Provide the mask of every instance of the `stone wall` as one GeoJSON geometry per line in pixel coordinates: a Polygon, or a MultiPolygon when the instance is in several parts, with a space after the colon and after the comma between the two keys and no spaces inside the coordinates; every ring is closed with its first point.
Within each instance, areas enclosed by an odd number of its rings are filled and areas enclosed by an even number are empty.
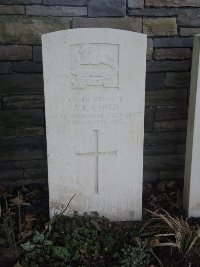
{"type": "Polygon", "coordinates": [[[190,75],[192,44],[192,36],[200,32],[200,0],[84,0],[0,0],[0,145],[0,181],[36,182],[43,181],[47,178],[46,150],[43,85],[42,76],[42,63],[40,34],[57,30],[81,27],[109,27],[146,33],[148,37],[147,68],[145,130],[144,163],[144,181],[159,179],[182,178],[183,174],[187,118],[188,94],[190,75]]]}

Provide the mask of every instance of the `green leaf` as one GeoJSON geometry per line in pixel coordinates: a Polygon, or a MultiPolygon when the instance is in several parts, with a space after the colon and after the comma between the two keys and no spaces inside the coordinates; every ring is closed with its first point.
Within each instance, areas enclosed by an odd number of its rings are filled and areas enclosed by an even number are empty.
{"type": "Polygon", "coordinates": [[[28,243],[21,244],[21,246],[26,252],[30,252],[34,250],[35,246],[35,245],[30,243],[30,241],[26,242],[28,243]]]}

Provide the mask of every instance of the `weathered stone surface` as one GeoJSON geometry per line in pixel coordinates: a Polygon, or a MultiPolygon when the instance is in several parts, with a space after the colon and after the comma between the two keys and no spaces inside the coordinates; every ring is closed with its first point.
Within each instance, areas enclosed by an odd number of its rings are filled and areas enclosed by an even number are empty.
{"type": "Polygon", "coordinates": [[[151,17],[173,17],[178,15],[179,13],[179,9],[177,8],[147,8],[147,7],[143,9],[130,9],[128,10],[128,14],[131,16],[151,17]]]}
{"type": "Polygon", "coordinates": [[[86,6],[88,2],[88,0],[43,0],[43,5],[55,5],[57,6],[59,5],[66,6],[64,5],[69,6],[86,6]]]}
{"type": "MultiPolygon", "coordinates": [[[[44,81],[48,147],[48,177],[50,192],[50,210],[52,215],[61,208],[73,191],[77,194],[77,200],[74,200],[71,212],[75,210],[82,212],[96,211],[112,220],[132,220],[141,218],[142,182],[142,166],[143,144],[145,76],[147,38],[142,34],[119,30],[94,28],[92,29],[79,29],[59,32],[43,35],[42,41],[43,47],[44,81]],[[115,199],[124,199],[125,194],[129,199],[118,206],[115,199]],[[99,163],[95,164],[99,156],[99,163]],[[123,170],[126,165],[126,174],[123,170]]],[[[147,112],[147,116],[152,116],[152,111],[147,112]]]]}
{"type": "Polygon", "coordinates": [[[154,131],[169,131],[186,130],[187,128],[187,120],[173,120],[175,121],[171,120],[173,121],[159,121],[154,123],[154,131]]]}
{"type": "Polygon", "coordinates": [[[133,8],[131,9],[139,8],[143,8],[144,6],[144,0],[128,0],[128,8],[133,8]]]}
{"type": "Polygon", "coordinates": [[[158,90],[154,91],[147,91],[146,94],[146,104],[147,106],[151,106],[156,105],[154,106],[160,105],[164,105],[162,106],[169,105],[179,105],[186,104],[187,100],[187,90],[158,90]]]}
{"type": "Polygon", "coordinates": [[[0,170],[0,182],[3,179],[22,179],[23,177],[23,170],[15,169],[17,170],[0,170]]]}
{"type": "Polygon", "coordinates": [[[147,171],[166,170],[179,170],[183,169],[184,165],[184,156],[182,155],[148,155],[144,156],[144,170],[147,171]]]}
{"type": "Polygon", "coordinates": [[[158,60],[169,59],[187,59],[191,57],[191,52],[190,48],[170,48],[166,49],[155,49],[154,52],[154,59],[158,60]]]}
{"type": "Polygon", "coordinates": [[[42,95],[17,95],[15,96],[9,96],[3,97],[2,102],[3,100],[3,107],[6,108],[31,108],[44,107],[44,96],[42,95]]]}
{"type": "Polygon", "coordinates": [[[24,6],[14,5],[4,5],[6,6],[1,5],[0,8],[0,14],[3,15],[10,15],[12,14],[17,15],[21,15],[25,14],[25,8],[24,6]]]}
{"type": "Polygon", "coordinates": [[[144,144],[155,145],[173,144],[174,146],[178,144],[185,144],[186,140],[186,132],[184,131],[178,131],[176,132],[160,132],[154,133],[156,132],[149,133],[145,133],[144,144]]]}
{"type": "Polygon", "coordinates": [[[149,90],[155,90],[164,89],[165,74],[163,73],[147,73],[146,76],[146,89],[149,90]]]}
{"type": "Polygon", "coordinates": [[[42,4],[42,0],[0,0],[0,4],[9,4],[7,5],[14,4],[14,5],[21,4],[28,4],[26,5],[31,4],[42,4]]]}
{"type": "Polygon", "coordinates": [[[200,2],[197,0],[146,0],[145,3],[146,6],[161,7],[159,6],[174,7],[200,7],[200,2]]]}
{"type": "Polygon", "coordinates": [[[87,16],[87,7],[75,7],[67,6],[46,6],[35,5],[31,6],[27,6],[26,9],[26,13],[27,15],[42,16],[70,16],[87,16]]]}
{"type": "Polygon", "coordinates": [[[185,9],[183,10],[179,13],[177,23],[178,21],[178,25],[183,26],[195,27],[199,27],[200,25],[199,9],[185,9]]]}
{"type": "Polygon", "coordinates": [[[147,72],[155,72],[172,71],[186,71],[188,70],[190,66],[190,62],[187,60],[178,61],[174,60],[172,61],[168,60],[162,61],[154,61],[152,60],[147,62],[147,72]]]}
{"type": "Polygon", "coordinates": [[[187,119],[188,108],[185,104],[185,106],[174,107],[158,107],[156,108],[155,117],[156,120],[170,120],[183,119],[187,119]]]}
{"type": "Polygon", "coordinates": [[[147,60],[151,60],[152,59],[153,49],[153,40],[150,38],[148,38],[147,45],[147,60]]]}
{"type": "Polygon", "coordinates": [[[41,44],[41,34],[53,31],[65,29],[70,27],[70,20],[67,18],[42,17],[38,17],[10,16],[6,16],[2,15],[0,18],[0,42],[3,44],[41,44]]]}
{"type": "Polygon", "coordinates": [[[16,62],[12,64],[12,69],[14,72],[23,73],[42,73],[43,69],[42,71],[42,63],[34,62],[16,62]]]}
{"type": "Polygon", "coordinates": [[[28,169],[24,170],[24,178],[27,179],[34,179],[47,178],[47,169],[45,168],[41,169],[28,169]]]}
{"type": "Polygon", "coordinates": [[[155,48],[165,48],[172,47],[170,48],[183,47],[192,47],[193,45],[193,43],[192,38],[175,37],[166,37],[162,38],[154,38],[153,43],[153,44],[155,48]]]}
{"type": "Polygon", "coordinates": [[[190,84],[190,72],[182,72],[178,73],[174,72],[169,72],[171,73],[166,73],[165,80],[165,86],[167,87],[188,88],[190,84]]]}
{"type": "Polygon", "coordinates": [[[194,43],[192,61],[191,83],[190,90],[189,108],[188,119],[187,135],[186,150],[185,169],[184,180],[184,190],[183,194],[184,198],[183,199],[184,207],[189,217],[200,217],[200,201],[199,186],[200,178],[199,174],[200,170],[199,153],[199,147],[200,141],[199,137],[200,131],[200,83],[199,85],[200,69],[199,61],[200,53],[200,36],[198,35],[194,37],[194,43]]]}
{"type": "Polygon", "coordinates": [[[42,109],[17,109],[15,110],[0,110],[0,127],[18,127],[18,128],[22,127],[26,127],[43,126],[44,122],[44,113],[42,109]]]}
{"type": "Polygon", "coordinates": [[[9,62],[0,62],[0,74],[5,74],[12,73],[11,63],[9,62]]]}
{"type": "Polygon", "coordinates": [[[144,124],[145,132],[148,131],[152,131],[154,122],[154,108],[149,108],[148,106],[145,110],[145,117],[144,124]]]}
{"type": "Polygon", "coordinates": [[[193,37],[195,35],[200,34],[200,28],[182,28],[181,26],[180,31],[180,35],[183,36],[192,36],[193,37]]]}
{"type": "Polygon", "coordinates": [[[21,128],[8,128],[0,127],[0,139],[5,139],[17,137],[35,136],[43,136],[44,134],[44,129],[43,127],[39,127],[21,128]]]}
{"type": "Polygon", "coordinates": [[[128,17],[124,18],[76,18],[72,20],[72,27],[75,28],[86,28],[91,27],[110,28],[114,28],[118,29],[134,31],[141,32],[142,30],[142,19],[140,18],[135,18],[128,17]]]}
{"type": "Polygon", "coordinates": [[[167,154],[171,154],[175,153],[176,147],[173,145],[170,144],[166,145],[145,145],[144,148],[144,155],[154,155],[167,154]]]}
{"type": "Polygon", "coordinates": [[[0,82],[2,91],[5,92],[9,91],[9,89],[32,89],[39,89],[43,88],[43,78],[41,74],[16,74],[14,75],[1,75],[0,78],[0,82]]]}
{"type": "Polygon", "coordinates": [[[126,14],[126,0],[97,0],[99,1],[93,0],[89,0],[88,3],[88,16],[91,17],[105,17],[109,16],[112,17],[125,16],[126,14]]]}
{"type": "Polygon", "coordinates": [[[33,61],[38,62],[42,62],[42,50],[41,46],[33,46],[33,61]]]}
{"type": "Polygon", "coordinates": [[[31,46],[23,45],[0,45],[0,60],[28,60],[32,59],[32,48],[31,46]]]}
{"type": "Polygon", "coordinates": [[[177,28],[176,19],[174,18],[144,18],[143,21],[143,32],[148,35],[151,36],[173,36],[177,34],[177,28]]]}

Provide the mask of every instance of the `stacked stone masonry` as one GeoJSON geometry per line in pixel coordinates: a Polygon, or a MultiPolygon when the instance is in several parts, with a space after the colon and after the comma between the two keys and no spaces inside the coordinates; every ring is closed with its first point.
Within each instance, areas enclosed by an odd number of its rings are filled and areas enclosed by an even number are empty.
{"type": "Polygon", "coordinates": [[[146,89],[145,131],[144,150],[144,181],[148,180],[183,178],[188,103],[193,35],[200,33],[200,0],[194,0],[0,0],[0,182],[13,183],[44,182],[47,178],[46,145],[43,86],[41,46],[41,34],[58,30],[85,27],[107,27],[139,32],[143,32],[148,35],[146,89]]]}

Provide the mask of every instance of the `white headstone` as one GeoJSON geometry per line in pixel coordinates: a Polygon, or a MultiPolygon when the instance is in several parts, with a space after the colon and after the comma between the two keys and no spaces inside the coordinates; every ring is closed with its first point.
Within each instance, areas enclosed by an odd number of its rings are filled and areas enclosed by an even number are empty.
{"type": "Polygon", "coordinates": [[[184,184],[184,207],[187,212],[189,217],[200,217],[200,155],[200,63],[200,34],[194,37],[192,68],[190,91],[189,111],[188,118],[187,137],[186,150],[185,171],[184,184]]]}
{"type": "Polygon", "coordinates": [[[145,85],[146,53],[146,36],[142,34],[119,30],[109,29],[89,28],[91,29],[78,29],[55,32],[43,35],[42,39],[43,53],[46,121],[48,164],[48,174],[50,201],[50,209],[51,215],[65,207],[74,194],[76,194],[66,211],[70,213],[76,210],[80,213],[96,211],[101,215],[105,216],[112,220],[126,220],[141,219],[142,213],[143,148],[143,136],[145,85]]]}

